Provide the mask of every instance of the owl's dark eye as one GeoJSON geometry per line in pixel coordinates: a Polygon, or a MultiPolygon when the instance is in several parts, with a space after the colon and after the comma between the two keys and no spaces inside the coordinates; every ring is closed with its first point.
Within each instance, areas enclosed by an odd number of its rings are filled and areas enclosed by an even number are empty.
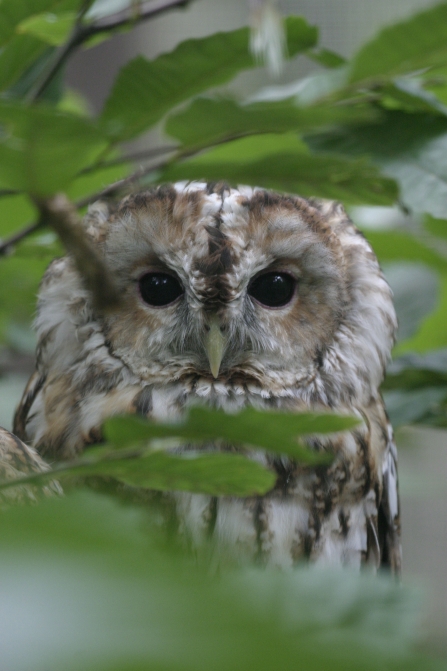
{"type": "Polygon", "coordinates": [[[183,288],[179,281],[173,276],[169,274],[160,272],[151,272],[142,276],[139,281],[139,287],[141,296],[144,302],[151,306],[158,307],[166,306],[174,302],[177,298],[183,294],[183,288]]]}
{"type": "Polygon", "coordinates": [[[296,280],[288,274],[275,271],[262,274],[253,280],[248,289],[248,294],[265,307],[282,307],[288,304],[291,300],[295,292],[296,280]]]}

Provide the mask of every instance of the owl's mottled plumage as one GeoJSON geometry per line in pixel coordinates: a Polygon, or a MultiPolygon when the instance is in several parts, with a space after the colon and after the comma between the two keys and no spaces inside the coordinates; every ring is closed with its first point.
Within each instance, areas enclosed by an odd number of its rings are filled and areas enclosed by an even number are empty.
{"type": "MultiPolygon", "coordinates": [[[[5,482],[48,471],[49,467],[34,449],[25,444],[16,436],[0,427],[0,482],[5,482]]],[[[11,504],[22,503],[36,503],[40,498],[56,495],[60,495],[62,491],[58,483],[54,481],[46,481],[40,485],[27,483],[8,488],[0,491],[0,510],[11,504]]]]}
{"type": "Polygon", "coordinates": [[[207,535],[244,557],[286,567],[305,557],[321,562],[355,565],[388,563],[396,571],[400,565],[399,513],[395,446],[379,390],[394,339],[396,320],[390,291],[369,245],[338,203],[282,195],[248,187],[233,189],[224,184],[183,183],[159,187],[126,198],[112,211],[103,202],[92,206],[85,220],[86,229],[114,276],[123,299],[121,310],[111,314],[96,315],[70,256],[52,262],[41,284],[36,325],[39,340],[36,371],[30,380],[15,418],[15,432],[49,459],[69,459],[100,438],[100,426],[107,416],[132,411],[160,420],[179,418],[186,407],[199,402],[232,411],[248,406],[296,411],[329,409],[357,415],[363,422],[356,430],[328,437],[311,437],[308,442],[315,450],[329,450],[337,455],[332,465],[307,468],[283,459],[263,457],[278,473],[277,487],[266,496],[247,500],[175,493],[179,527],[194,544],[207,535]],[[251,280],[268,268],[296,279],[297,288],[292,300],[283,307],[266,308],[247,293],[251,280]],[[148,271],[166,272],[179,279],[185,294],[168,306],[151,308],[139,295],[139,279],[148,271]],[[218,324],[224,348],[216,374],[211,373],[207,339],[211,324],[218,324]]]}

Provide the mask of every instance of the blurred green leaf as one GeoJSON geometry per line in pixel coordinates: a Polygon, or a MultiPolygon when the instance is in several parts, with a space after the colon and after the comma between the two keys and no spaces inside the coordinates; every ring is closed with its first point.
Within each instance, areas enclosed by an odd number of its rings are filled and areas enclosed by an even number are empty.
{"type": "Polygon", "coordinates": [[[0,90],[7,89],[17,82],[35,62],[39,57],[43,56],[44,52],[48,49],[48,45],[35,37],[28,35],[18,35],[9,41],[7,45],[0,51],[0,90]]]}
{"type": "Polygon", "coordinates": [[[426,354],[408,353],[402,355],[397,358],[389,365],[384,385],[385,389],[419,389],[426,386],[431,387],[440,385],[447,386],[447,349],[441,349],[426,354]]]}
{"type": "Polygon", "coordinates": [[[366,236],[373,248],[381,263],[383,262],[392,261],[423,263],[432,269],[443,273],[447,273],[447,259],[429,247],[426,246],[422,240],[403,230],[392,230],[383,231],[373,230],[366,231],[366,236]]]}
{"type": "Polygon", "coordinates": [[[320,671],[327,668],[337,671],[417,671],[445,671],[446,664],[413,650],[417,627],[417,596],[409,589],[383,577],[306,566],[290,572],[245,569],[238,573],[222,571],[213,579],[180,555],[162,549],[156,534],[148,532],[143,511],[119,505],[103,497],[78,493],[56,501],[46,501],[37,507],[12,509],[0,517],[1,560],[0,642],[4,667],[14,671],[80,671],[99,671],[149,669],[157,671],[273,671],[320,671]]]}
{"type": "MultiPolygon", "coordinates": [[[[54,256],[61,253],[60,247],[53,244],[40,246],[37,254],[35,248],[31,254],[20,254],[1,259],[0,268],[0,343],[5,343],[14,349],[22,350],[21,341],[17,342],[17,331],[14,327],[29,328],[35,313],[36,297],[40,281],[47,266],[54,256]]],[[[33,238],[26,245],[33,246],[33,238]]]]}
{"type": "Polygon", "coordinates": [[[37,219],[38,213],[36,208],[27,196],[23,195],[13,195],[9,196],[4,196],[0,197],[0,238],[4,238],[17,231],[22,227],[37,219]]]}
{"type": "Polygon", "coordinates": [[[318,48],[314,50],[310,50],[307,54],[306,53],[307,57],[322,65],[327,68],[337,68],[346,64],[347,60],[342,56],[334,51],[323,48],[318,48]]]}
{"type": "Polygon", "coordinates": [[[177,437],[194,442],[204,442],[220,438],[231,444],[243,444],[265,449],[273,453],[288,455],[306,463],[316,463],[327,459],[327,455],[318,454],[305,448],[297,442],[298,436],[314,433],[328,433],[350,429],[357,425],[359,420],[352,417],[343,417],[331,414],[303,413],[299,414],[282,412],[261,412],[251,408],[247,408],[236,414],[228,414],[220,410],[198,407],[191,409],[185,422],[176,424],[149,423],[141,418],[132,416],[111,418],[104,424],[105,438],[118,447],[160,438],[177,437]]]}
{"type": "Polygon", "coordinates": [[[196,98],[188,108],[170,116],[167,120],[165,128],[166,133],[181,141],[184,146],[205,146],[247,134],[285,132],[289,131],[304,132],[323,127],[333,126],[339,124],[358,124],[377,118],[377,113],[369,106],[318,106],[298,107],[293,99],[275,102],[261,102],[242,106],[232,100],[224,99],[196,98]]]}
{"type": "Polygon", "coordinates": [[[31,69],[38,58],[43,56],[48,47],[48,40],[44,40],[36,34],[24,34],[19,27],[22,22],[32,21],[34,15],[39,15],[45,12],[56,18],[78,8],[81,4],[80,0],[2,0],[0,7],[0,43],[3,47],[0,52],[0,90],[7,89],[13,85],[31,69]]]}
{"type": "Polygon", "coordinates": [[[249,184],[291,193],[298,193],[303,196],[316,196],[335,199],[354,204],[391,204],[397,199],[397,190],[394,182],[381,177],[378,171],[364,159],[354,161],[333,155],[317,156],[308,153],[300,141],[291,134],[279,135],[266,134],[232,141],[208,151],[197,157],[171,164],[159,177],[159,181],[196,180],[214,181],[223,179],[233,184],[249,184]]]}
{"type": "Polygon", "coordinates": [[[331,152],[348,156],[367,156],[389,176],[399,182],[403,202],[414,212],[426,212],[442,219],[445,215],[445,205],[447,197],[447,119],[434,114],[408,114],[398,111],[385,114],[382,123],[350,128],[341,128],[330,133],[314,135],[308,138],[312,150],[326,153],[331,152]]]}
{"type": "Polygon", "coordinates": [[[401,390],[389,391],[384,394],[384,398],[388,414],[394,429],[401,426],[423,421],[425,417],[439,406],[440,402],[444,400],[447,396],[447,386],[445,387],[428,387],[407,391],[401,390]]]}
{"type": "Polygon", "coordinates": [[[438,219],[429,215],[426,215],[424,221],[424,227],[432,234],[439,237],[443,238],[447,238],[447,219],[438,219]]]}
{"type": "Polygon", "coordinates": [[[0,10],[0,45],[3,44],[13,36],[19,24],[31,16],[40,14],[44,12],[53,13],[65,12],[69,10],[78,8],[82,4],[80,0],[2,0],[0,10]]]}
{"type": "Polygon", "coordinates": [[[408,351],[426,352],[430,350],[442,348],[447,346],[447,324],[446,320],[447,308],[447,274],[440,275],[440,283],[439,298],[437,308],[428,316],[423,320],[417,333],[409,339],[398,345],[394,350],[394,354],[398,355],[408,351]]]}
{"type": "Polygon", "coordinates": [[[57,109],[60,111],[78,115],[84,117],[89,117],[89,103],[85,96],[80,92],[74,89],[69,89],[65,88],[61,97],[57,102],[57,109]]]}
{"type": "Polygon", "coordinates": [[[395,79],[382,87],[380,97],[380,105],[391,110],[396,109],[411,113],[418,112],[428,112],[435,115],[440,114],[446,117],[447,113],[447,107],[431,92],[424,89],[425,82],[422,78],[416,77],[403,77],[395,79]]]}
{"type": "MultiPolygon", "coordinates": [[[[79,473],[83,475],[98,475],[112,477],[134,487],[142,487],[155,490],[166,491],[175,490],[197,492],[217,496],[223,495],[243,497],[263,494],[273,488],[276,479],[274,474],[259,464],[241,455],[218,453],[188,453],[181,456],[168,454],[160,450],[134,459],[102,460],[93,465],[80,468],[79,473]]],[[[73,469],[66,470],[66,474],[71,475],[78,473],[75,464],[73,469]]],[[[128,435],[128,440],[132,440],[132,431],[128,435]]]]}
{"type": "MultiPolygon", "coordinates": [[[[39,51],[38,57],[25,69],[21,68],[18,79],[8,89],[5,93],[5,99],[18,100],[23,100],[28,95],[38,79],[42,76],[44,71],[50,66],[50,62],[54,57],[55,47],[43,46],[39,51]]],[[[42,95],[42,101],[53,103],[57,103],[63,94],[63,90],[64,68],[61,68],[49,84],[42,95]]]]}
{"type": "Polygon", "coordinates": [[[393,293],[393,300],[398,319],[398,328],[397,341],[401,342],[413,336],[417,331],[421,322],[436,308],[439,298],[438,293],[439,283],[437,273],[422,264],[399,262],[382,266],[384,273],[393,293]]]}
{"type": "Polygon", "coordinates": [[[27,191],[33,195],[46,196],[56,191],[66,188],[80,170],[91,163],[105,145],[104,139],[93,123],[76,115],[71,115],[46,107],[28,108],[19,104],[7,103],[0,103],[0,123],[3,127],[3,132],[0,136],[0,183],[2,187],[27,191]]]}
{"type": "Polygon", "coordinates": [[[370,79],[382,80],[391,76],[415,71],[424,68],[446,62],[447,56],[447,3],[443,3],[412,16],[408,19],[386,28],[361,48],[353,60],[350,78],[351,82],[357,82],[370,79]]]}
{"type": "Polygon", "coordinates": [[[58,46],[64,42],[68,37],[73,26],[76,16],[76,12],[71,11],[57,14],[51,12],[47,12],[29,17],[20,23],[16,29],[18,34],[26,34],[31,35],[53,46],[58,46]]]}
{"type": "Polygon", "coordinates": [[[95,169],[89,170],[75,177],[66,191],[69,196],[72,200],[80,199],[91,195],[101,191],[112,183],[129,175],[130,171],[129,163],[122,163],[103,167],[99,166],[95,169]]]}
{"type": "MultiPolygon", "coordinates": [[[[218,33],[205,38],[190,40],[181,43],[172,52],[159,56],[155,61],[149,61],[139,56],[124,67],[120,72],[102,113],[102,123],[114,140],[130,139],[158,122],[174,106],[209,88],[223,84],[242,70],[255,67],[256,63],[249,49],[249,28],[242,28],[234,31],[218,33]]],[[[289,17],[286,21],[288,48],[288,55],[292,56],[314,45],[317,37],[316,29],[308,25],[304,19],[297,17],[289,17]]]]}

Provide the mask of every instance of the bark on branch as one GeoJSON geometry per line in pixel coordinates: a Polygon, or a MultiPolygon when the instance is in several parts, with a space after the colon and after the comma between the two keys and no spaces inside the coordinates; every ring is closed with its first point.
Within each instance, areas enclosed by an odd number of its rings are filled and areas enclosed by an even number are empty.
{"type": "Polygon", "coordinates": [[[86,236],[79,216],[73,203],[63,194],[57,194],[49,199],[35,201],[41,215],[39,223],[49,225],[57,233],[67,250],[73,257],[86,287],[92,294],[94,307],[101,312],[114,310],[120,305],[121,299],[113,278],[103,260],[86,236]]]}

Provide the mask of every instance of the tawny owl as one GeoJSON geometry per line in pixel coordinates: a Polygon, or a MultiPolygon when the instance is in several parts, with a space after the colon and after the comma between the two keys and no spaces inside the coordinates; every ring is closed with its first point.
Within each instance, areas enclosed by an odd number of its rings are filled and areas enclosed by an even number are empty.
{"type": "Polygon", "coordinates": [[[69,255],[51,263],[40,288],[36,325],[38,336],[37,365],[15,416],[15,433],[49,459],[69,459],[100,438],[100,426],[107,416],[133,411],[157,420],[177,419],[192,404],[202,403],[233,412],[246,406],[293,411],[330,409],[357,415],[363,421],[357,429],[327,437],[309,437],[309,447],[336,454],[331,465],[311,468],[265,454],[264,461],[277,471],[277,486],[265,497],[241,499],[182,493],[173,495],[180,532],[196,544],[210,536],[217,547],[231,547],[238,556],[255,559],[268,565],[292,566],[301,559],[354,566],[387,564],[397,571],[400,565],[400,535],[395,444],[379,390],[394,339],[396,319],[389,289],[370,246],[338,203],[282,195],[251,187],[230,188],[227,184],[177,183],[127,197],[113,209],[101,202],[91,207],[85,221],[86,230],[112,272],[123,299],[121,310],[110,314],[97,314],[69,255]]]}

